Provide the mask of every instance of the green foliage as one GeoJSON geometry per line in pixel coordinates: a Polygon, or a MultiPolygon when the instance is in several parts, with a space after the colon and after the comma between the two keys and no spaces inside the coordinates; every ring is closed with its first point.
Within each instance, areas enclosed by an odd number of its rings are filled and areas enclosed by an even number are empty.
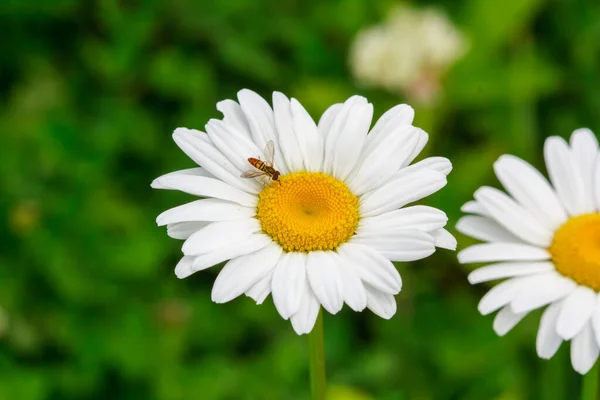
{"type": "MultiPolygon", "coordinates": [[[[359,92],[373,101],[377,115],[403,100],[397,95],[358,87],[347,72],[348,47],[357,30],[381,20],[394,3],[365,0],[316,1],[276,0],[190,1],[61,1],[8,0],[0,3],[0,44],[0,222],[2,233],[0,260],[0,306],[7,314],[9,328],[0,334],[0,399],[37,400],[111,399],[305,399],[308,393],[306,338],[296,336],[289,323],[280,319],[270,301],[259,307],[244,297],[222,306],[210,302],[210,289],[218,267],[179,281],[172,272],[180,255],[179,244],[154,225],[155,215],[188,199],[184,194],[151,191],[149,184],[155,176],[193,165],[171,140],[170,132],[179,125],[201,129],[210,118],[220,117],[214,105],[246,86],[268,97],[274,89],[298,98],[316,118],[331,104],[359,92]]],[[[455,224],[461,206],[479,185],[495,185],[491,163],[507,151],[541,166],[541,145],[546,135],[566,135],[579,126],[600,129],[600,57],[600,10],[593,1],[506,0],[502,2],[464,0],[438,3],[470,38],[470,52],[445,78],[443,99],[435,108],[417,107],[416,125],[426,128],[431,136],[426,152],[451,158],[455,166],[446,189],[424,202],[444,209],[455,224]]],[[[486,288],[468,286],[465,270],[450,252],[440,251],[427,260],[400,266],[404,281],[396,316],[390,321],[345,309],[336,317],[325,315],[326,347],[332,399],[565,399],[579,382],[570,368],[566,345],[552,361],[537,360],[534,344],[538,315],[529,317],[503,339],[492,333],[491,318],[478,315],[475,305],[486,288]]],[[[459,235],[462,248],[470,241],[459,235]]]]}

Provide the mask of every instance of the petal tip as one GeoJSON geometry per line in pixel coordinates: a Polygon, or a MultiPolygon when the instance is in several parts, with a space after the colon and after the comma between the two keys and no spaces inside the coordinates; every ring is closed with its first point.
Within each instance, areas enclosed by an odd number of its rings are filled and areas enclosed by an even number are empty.
{"type": "Polygon", "coordinates": [[[254,91],[246,88],[239,90],[237,94],[239,100],[241,105],[242,100],[248,100],[252,98],[258,98],[262,99],[263,98],[254,91]]]}
{"type": "Polygon", "coordinates": [[[470,248],[467,248],[462,250],[457,253],[457,259],[459,263],[463,264],[467,263],[465,261],[465,255],[464,257],[465,252],[470,248]]]}
{"type": "Polygon", "coordinates": [[[160,189],[165,188],[165,186],[163,182],[162,183],[161,178],[155,178],[151,183],[150,187],[154,189],[160,189]]]}
{"type": "Polygon", "coordinates": [[[176,138],[181,136],[186,135],[189,133],[190,129],[183,127],[177,127],[173,132],[173,138],[176,138]]]}
{"type": "Polygon", "coordinates": [[[478,283],[477,279],[476,278],[476,274],[473,273],[477,270],[470,272],[468,276],[467,277],[467,281],[472,285],[474,285],[478,283]]]}
{"type": "Polygon", "coordinates": [[[176,268],[174,272],[177,278],[181,280],[185,279],[186,278],[192,274],[188,273],[191,271],[185,271],[179,270],[176,268]]]}

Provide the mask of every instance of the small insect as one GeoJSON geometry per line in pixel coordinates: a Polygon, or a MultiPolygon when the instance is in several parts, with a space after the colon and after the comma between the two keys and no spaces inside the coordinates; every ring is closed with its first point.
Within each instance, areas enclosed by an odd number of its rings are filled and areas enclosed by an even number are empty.
{"type": "Polygon", "coordinates": [[[243,178],[254,178],[259,176],[268,177],[274,181],[279,180],[280,172],[276,170],[273,166],[274,158],[274,144],[272,140],[271,140],[266,143],[264,151],[265,157],[265,161],[255,158],[248,158],[248,162],[255,168],[244,172],[241,176],[243,178]]]}

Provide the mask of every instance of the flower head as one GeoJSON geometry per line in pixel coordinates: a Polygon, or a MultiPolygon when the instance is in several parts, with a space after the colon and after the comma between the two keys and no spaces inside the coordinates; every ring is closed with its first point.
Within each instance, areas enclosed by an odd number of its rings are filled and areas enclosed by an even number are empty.
{"type": "Polygon", "coordinates": [[[465,38],[441,11],[432,8],[420,9],[404,6],[393,9],[385,23],[365,29],[358,33],[352,46],[350,60],[352,72],[359,82],[367,86],[381,87],[391,92],[403,93],[411,99],[427,103],[431,102],[437,97],[441,78],[448,68],[466,52],[467,46],[465,38]]]}
{"type": "Polygon", "coordinates": [[[395,295],[401,290],[401,277],[392,262],[417,260],[431,255],[436,247],[455,248],[455,239],[444,228],[448,218],[442,211],[426,206],[402,207],[437,191],[445,185],[452,164],[445,158],[431,157],[410,166],[427,142],[428,134],[412,125],[414,111],[408,105],[399,105],[386,112],[369,132],[373,108],[364,97],[353,96],[344,103],[331,106],[316,124],[297,100],[273,93],[273,108],[254,92],[243,90],[238,93],[239,103],[229,100],[217,103],[224,120],[209,120],[205,132],[180,127],[173,134],[176,144],[201,167],[171,173],[158,178],[152,184],[153,188],[180,190],[204,198],[163,212],[156,220],[160,226],[166,225],[170,236],[185,240],[182,248],[184,255],[174,271],[181,278],[226,261],[213,286],[212,301],[223,303],[245,294],[261,304],[270,293],[281,317],[289,319],[298,334],[311,332],[321,305],[333,315],[346,303],[352,310],[361,311],[367,307],[383,318],[390,318],[396,311],[395,295]]]}
{"type": "Polygon", "coordinates": [[[494,263],[472,271],[468,280],[473,284],[505,278],[480,300],[478,309],[483,315],[499,310],[494,321],[494,329],[498,335],[504,335],[532,310],[546,306],[539,327],[536,346],[539,357],[549,359],[554,355],[563,341],[571,340],[571,359],[574,370],[584,374],[592,367],[600,351],[600,209],[600,160],[597,141],[593,133],[585,128],[572,133],[569,146],[561,137],[551,137],[546,140],[544,153],[551,184],[533,167],[517,157],[504,154],[494,165],[495,173],[509,194],[490,187],[482,187],[475,192],[475,200],[465,204],[462,210],[471,214],[458,221],[457,230],[487,243],[469,246],[458,254],[461,263],[494,263]]]}

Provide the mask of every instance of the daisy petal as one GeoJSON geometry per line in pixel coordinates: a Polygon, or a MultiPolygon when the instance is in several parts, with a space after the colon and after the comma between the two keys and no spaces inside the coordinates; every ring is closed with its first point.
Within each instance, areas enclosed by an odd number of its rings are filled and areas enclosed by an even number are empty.
{"type": "Polygon", "coordinates": [[[293,327],[295,331],[298,335],[307,334],[311,332],[318,316],[320,305],[318,301],[312,292],[308,283],[306,283],[304,293],[302,296],[299,309],[290,319],[293,327]]]}
{"type": "Polygon", "coordinates": [[[157,178],[153,183],[153,189],[155,184],[163,189],[167,189],[178,190],[190,194],[203,197],[211,197],[234,202],[247,207],[255,207],[258,201],[257,197],[241,190],[235,188],[219,180],[205,177],[193,176],[176,175],[173,176],[157,178]]]}
{"type": "Polygon", "coordinates": [[[177,239],[185,240],[194,233],[203,228],[209,224],[209,222],[178,222],[180,223],[167,224],[167,234],[171,237],[177,239]]]}
{"type": "Polygon", "coordinates": [[[207,253],[224,247],[231,243],[242,242],[253,234],[262,230],[259,221],[253,218],[247,218],[229,221],[215,222],[208,225],[190,236],[183,244],[182,250],[185,255],[198,255],[207,253]]]}
{"type": "Polygon", "coordinates": [[[206,125],[207,134],[212,143],[236,168],[239,173],[247,170],[252,167],[247,161],[249,157],[263,157],[262,152],[263,148],[258,148],[251,139],[246,136],[232,127],[219,120],[212,119],[206,125]]]}
{"type": "Polygon", "coordinates": [[[417,205],[387,212],[373,217],[366,217],[361,219],[357,230],[357,234],[365,236],[379,234],[384,232],[400,230],[420,230],[426,232],[437,230],[445,226],[448,220],[448,218],[444,212],[432,207],[417,205]]]}
{"type": "Polygon", "coordinates": [[[435,241],[435,247],[451,250],[456,250],[457,242],[453,235],[449,233],[446,229],[439,229],[432,232],[431,235],[435,241]]]}
{"type": "Polygon", "coordinates": [[[585,197],[585,183],[579,171],[576,161],[570,151],[566,142],[561,137],[550,137],[545,141],[544,154],[546,164],[551,181],[556,190],[558,195],[567,211],[570,215],[578,215],[586,212],[587,208],[585,197]]]}
{"type": "MultiPolygon", "coordinates": [[[[323,115],[319,122],[318,129],[324,140],[324,147],[323,172],[329,174],[333,174],[336,152],[336,146],[339,141],[349,139],[341,137],[345,134],[345,126],[350,124],[348,119],[351,109],[354,113],[359,110],[367,111],[369,106],[366,98],[359,96],[352,96],[342,104],[331,106],[323,115]]],[[[360,138],[360,145],[361,149],[365,139],[367,131],[365,130],[362,138],[360,138]]],[[[357,115],[354,115],[352,123],[355,124],[357,115]]],[[[356,126],[353,131],[356,135],[356,126]]]]}
{"type": "Polygon", "coordinates": [[[179,279],[183,279],[189,276],[195,272],[192,267],[195,257],[191,256],[183,256],[178,263],[175,268],[175,274],[179,279]]]}
{"type": "Polygon", "coordinates": [[[511,302],[512,311],[516,313],[531,311],[561,299],[567,296],[576,289],[577,285],[570,279],[563,276],[555,271],[545,273],[522,279],[533,279],[534,285],[520,292],[511,302]]]}
{"type": "Polygon", "coordinates": [[[579,167],[579,172],[583,179],[585,187],[585,200],[586,212],[595,212],[595,201],[593,183],[593,173],[598,152],[598,141],[592,131],[586,128],[582,128],[574,131],[570,137],[571,150],[575,160],[579,167]]]}
{"type": "Polygon", "coordinates": [[[556,332],[556,322],[562,306],[562,302],[556,302],[547,307],[541,318],[536,341],[536,348],[538,356],[543,359],[550,359],[558,350],[563,340],[556,332]]]}
{"type": "Polygon", "coordinates": [[[592,316],[591,323],[593,327],[597,343],[600,345],[600,294],[596,294],[596,302],[592,316]]]}
{"type": "Polygon", "coordinates": [[[344,181],[354,167],[361,153],[371,121],[373,110],[372,104],[363,104],[345,105],[333,122],[325,143],[325,165],[326,171],[330,173],[338,180],[344,181]]]}
{"type": "Polygon", "coordinates": [[[361,236],[357,235],[350,240],[350,243],[362,244],[370,247],[378,251],[385,257],[392,261],[415,261],[427,257],[435,252],[435,239],[429,234],[421,231],[413,230],[400,230],[378,235],[361,236]]]}
{"type": "Polygon", "coordinates": [[[223,268],[217,277],[213,286],[211,297],[215,303],[224,303],[230,301],[244,293],[272,271],[280,258],[282,251],[280,247],[275,243],[271,243],[260,250],[256,252],[230,260],[223,268]]]}
{"type": "Polygon", "coordinates": [[[266,298],[271,292],[271,283],[274,270],[273,268],[268,274],[257,282],[245,292],[245,295],[253,299],[256,303],[258,305],[262,304],[266,298]]]}
{"type": "Polygon", "coordinates": [[[418,162],[410,166],[409,168],[418,169],[427,169],[436,171],[441,173],[447,176],[452,170],[452,165],[449,159],[442,157],[429,157],[418,162]]]}
{"type": "Polygon", "coordinates": [[[241,107],[237,102],[227,99],[229,100],[224,100],[218,103],[216,107],[224,116],[223,121],[245,135],[247,138],[251,139],[251,135],[250,128],[248,124],[245,116],[241,107]]]}
{"type": "Polygon", "coordinates": [[[420,260],[427,257],[431,256],[435,251],[435,246],[430,247],[432,248],[417,250],[398,250],[396,249],[384,250],[380,252],[384,257],[391,261],[398,262],[408,262],[420,260]]]}
{"type": "Polygon", "coordinates": [[[508,263],[502,263],[494,264],[479,268],[471,272],[468,277],[469,283],[476,284],[493,280],[523,276],[532,275],[540,273],[554,271],[554,264],[550,262],[510,262],[508,263]]]}
{"type": "Polygon", "coordinates": [[[463,234],[482,241],[491,242],[499,242],[522,243],[522,240],[516,237],[502,226],[493,220],[489,218],[478,216],[468,215],[463,217],[456,223],[456,230],[463,234]]]}
{"type": "Polygon", "coordinates": [[[238,97],[239,103],[248,123],[252,134],[253,142],[262,150],[268,141],[275,140],[275,132],[273,111],[268,103],[260,96],[256,93],[247,89],[243,89],[238,92],[238,97]]]}
{"type": "Polygon", "coordinates": [[[378,252],[369,246],[352,243],[345,243],[338,248],[338,252],[345,261],[351,260],[356,273],[363,282],[370,285],[380,291],[391,294],[396,294],[401,290],[402,282],[400,275],[392,263],[378,252]]]}
{"type": "Polygon", "coordinates": [[[385,319],[389,319],[395,314],[397,309],[397,305],[394,296],[390,294],[382,292],[367,284],[365,284],[365,288],[367,296],[367,307],[375,314],[380,317],[385,319]]]}
{"type": "Polygon", "coordinates": [[[157,178],[151,183],[151,187],[155,189],[172,189],[171,187],[163,185],[160,181],[164,181],[166,178],[170,178],[176,176],[197,176],[201,177],[214,178],[214,176],[207,171],[201,167],[191,168],[172,172],[161,176],[157,178]]]}
{"type": "Polygon", "coordinates": [[[240,206],[240,205],[216,199],[202,199],[179,206],[168,210],[160,214],[156,220],[158,226],[162,226],[173,223],[199,221],[224,221],[254,217],[256,209],[240,206]]]}
{"type": "Polygon", "coordinates": [[[353,172],[346,182],[354,194],[360,195],[379,186],[389,180],[399,169],[408,165],[422,149],[427,141],[427,134],[421,130],[408,125],[397,127],[397,131],[378,142],[368,154],[365,150],[353,172]]]}
{"type": "Polygon", "coordinates": [[[594,194],[595,204],[597,210],[600,210],[600,157],[598,157],[595,163],[594,168],[593,176],[594,176],[593,184],[593,188],[592,189],[594,194]]]}
{"type": "Polygon", "coordinates": [[[301,152],[298,146],[298,139],[293,127],[293,123],[290,102],[286,96],[278,92],[273,92],[273,104],[275,124],[277,129],[277,136],[282,153],[282,157],[291,173],[304,169],[304,165],[301,152]]]}
{"type": "Polygon", "coordinates": [[[589,321],[596,307],[596,296],[593,290],[584,286],[579,286],[569,295],[565,299],[560,313],[557,319],[556,331],[565,340],[569,340],[576,336],[589,321]]]}
{"type": "Polygon", "coordinates": [[[468,201],[468,202],[464,204],[461,208],[461,212],[462,211],[466,213],[476,214],[481,216],[492,217],[489,213],[482,205],[475,201],[468,201]]]}
{"type": "Polygon", "coordinates": [[[356,266],[354,264],[354,260],[344,258],[344,256],[340,254],[340,264],[341,276],[343,287],[343,295],[344,301],[349,307],[358,312],[362,311],[367,306],[367,298],[364,286],[356,270],[356,266]]]}
{"type": "Polygon", "coordinates": [[[478,305],[478,310],[482,315],[486,315],[499,309],[510,303],[518,294],[524,284],[524,278],[513,278],[515,279],[506,280],[495,286],[491,289],[483,296],[478,305]]]}
{"type": "Polygon", "coordinates": [[[306,268],[309,283],[313,293],[326,310],[332,314],[335,314],[340,311],[343,305],[343,289],[338,261],[334,252],[314,251],[308,254],[306,268]]]}
{"type": "Polygon", "coordinates": [[[288,319],[298,311],[301,304],[302,296],[304,295],[306,282],[306,257],[303,253],[291,252],[284,254],[274,271],[271,288],[272,290],[273,300],[277,310],[284,319],[288,319]]]}
{"type": "Polygon", "coordinates": [[[547,228],[554,230],[564,223],[568,217],[555,192],[540,172],[528,163],[517,157],[510,155],[502,155],[494,165],[494,169],[498,178],[506,189],[524,208],[547,228]]]}
{"type": "MultiPolygon", "coordinates": [[[[397,143],[399,140],[404,141],[407,134],[412,133],[417,142],[421,141],[418,137],[423,136],[417,128],[412,127],[412,121],[414,117],[414,110],[406,104],[402,104],[394,107],[383,114],[367,136],[363,151],[355,169],[351,175],[349,181],[355,179],[357,174],[364,175],[361,171],[364,167],[376,172],[378,168],[373,168],[372,162],[379,162],[385,159],[380,152],[390,152],[390,147],[400,148],[390,153],[396,156],[391,158],[402,158],[402,160],[387,160],[391,162],[389,167],[380,167],[387,168],[392,174],[399,169],[398,165],[408,165],[420,151],[421,149],[414,151],[416,144],[412,145],[405,143],[397,143]],[[406,151],[401,155],[395,153],[403,150],[406,151]],[[365,162],[366,157],[371,159],[365,162]],[[415,156],[411,156],[414,152],[415,156]]],[[[425,134],[423,139],[423,146],[427,139],[427,135],[425,134]]],[[[358,190],[359,185],[355,183],[353,186],[358,190]]],[[[380,173],[387,173],[388,171],[379,170],[380,173]]],[[[359,191],[363,192],[366,190],[362,189],[359,191]]],[[[355,194],[360,194],[356,190],[355,194]]]]}
{"type": "MultiPolygon", "coordinates": [[[[273,141],[275,150],[275,157],[282,153],[277,139],[275,133],[275,123],[273,111],[268,103],[260,96],[256,93],[248,89],[244,89],[238,92],[238,97],[239,103],[247,119],[251,132],[253,141],[259,149],[264,149],[269,141],[273,141]]],[[[286,163],[278,163],[277,166],[281,173],[285,174],[288,173],[286,163]]]]}
{"type": "Polygon", "coordinates": [[[374,190],[365,194],[360,197],[360,212],[362,216],[368,217],[373,216],[402,207],[410,203],[421,199],[437,191],[447,184],[446,176],[438,172],[430,170],[419,170],[405,173],[402,169],[397,175],[385,184],[374,190]]]}
{"type": "Polygon", "coordinates": [[[488,244],[477,244],[469,247],[458,253],[458,259],[460,263],[496,262],[497,261],[543,261],[551,258],[550,254],[545,250],[531,245],[512,243],[490,243],[488,244]]]}
{"type": "Polygon", "coordinates": [[[590,324],[586,324],[579,334],[571,341],[571,362],[574,370],[583,375],[589,371],[595,363],[600,353],[600,349],[596,341],[590,324]]]}
{"type": "Polygon", "coordinates": [[[240,172],[226,157],[215,148],[206,134],[200,131],[183,128],[177,128],[173,134],[173,139],[182,150],[194,161],[215,177],[236,188],[250,193],[257,194],[261,188],[259,183],[251,180],[243,180],[239,178],[240,172]]]}
{"type": "Polygon", "coordinates": [[[330,131],[331,126],[334,120],[337,116],[341,110],[344,105],[342,103],[338,103],[331,106],[324,112],[320,119],[318,123],[318,131],[320,136],[325,140],[330,131]]]}
{"type": "Polygon", "coordinates": [[[403,162],[401,166],[414,169],[427,168],[431,165],[427,162],[423,163],[419,162],[410,166],[409,165],[421,152],[427,143],[429,138],[428,134],[420,128],[415,128],[417,136],[417,141],[414,145],[410,147],[410,151],[407,157],[403,158],[403,162]]]}
{"type": "Polygon", "coordinates": [[[544,227],[521,206],[504,193],[496,189],[488,187],[482,187],[475,192],[475,199],[492,215],[495,220],[516,236],[529,243],[543,247],[547,247],[550,245],[553,235],[552,231],[544,227]]]}
{"type": "Polygon", "coordinates": [[[291,110],[293,121],[293,125],[299,147],[304,163],[306,170],[310,172],[317,172],[321,170],[323,161],[324,149],[324,145],[323,136],[319,134],[317,126],[308,113],[297,100],[292,98],[291,101],[291,110]]]}
{"type": "Polygon", "coordinates": [[[195,272],[209,268],[219,263],[257,251],[263,248],[272,242],[271,238],[263,234],[254,234],[243,242],[232,242],[229,244],[216,250],[195,257],[192,267],[192,270],[195,272]]]}
{"type": "Polygon", "coordinates": [[[368,138],[368,142],[366,146],[366,150],[370,150],[371,143],[375,143],[385,137],[394,134],[398,126],[408,126],[412,125],[415,113],[413,108],[406,104],[401,104],[393,107],[387,111],[379,118],[370,132],[368,138]]]}
{"type": "Polygon", "coordinates": [[[503,336],[506,334],[528,314],[526,313],[515,313],[511,310],[509,306],[505,306],[497,313],[494,319],[493,326],[494,330],[498,336],[503,336]]]}

